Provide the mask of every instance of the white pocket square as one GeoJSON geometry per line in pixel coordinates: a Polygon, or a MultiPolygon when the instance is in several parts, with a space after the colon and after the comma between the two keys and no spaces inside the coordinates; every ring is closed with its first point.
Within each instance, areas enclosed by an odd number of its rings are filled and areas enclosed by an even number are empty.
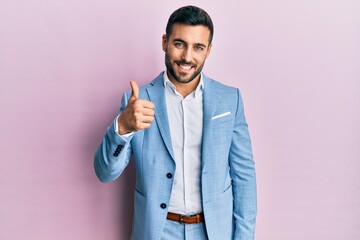
{"type": "Polygon", "coordinates": [[[212,120],[226,116],[230,114],[231,114],[230,110],[229,112],[227,112],[217,115],[214,116],[210,119],[212,120]]]}

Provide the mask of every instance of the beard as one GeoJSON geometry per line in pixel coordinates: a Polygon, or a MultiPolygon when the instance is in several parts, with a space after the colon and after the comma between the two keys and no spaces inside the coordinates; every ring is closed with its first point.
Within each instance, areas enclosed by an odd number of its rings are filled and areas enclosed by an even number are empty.
{"type": "Polygon", "coordinates": [[[176,73],[171,63],[169,55],[166,51],[165,54],[165,62],[166,68],[167,70],[176,81],[180,83],[188,83],[194,80],[201,72],[203,68],[205,61],[198,67],[194,63],[194,65],[188,62],[182,61],[176,61],[173,63],[178,64],[188,64],[193,65],[191,66],[195,68],[195,72],[187,78],[185,78],[186,76],[186,74],[180,74],[182,73],[176,74],[176,73]]]}

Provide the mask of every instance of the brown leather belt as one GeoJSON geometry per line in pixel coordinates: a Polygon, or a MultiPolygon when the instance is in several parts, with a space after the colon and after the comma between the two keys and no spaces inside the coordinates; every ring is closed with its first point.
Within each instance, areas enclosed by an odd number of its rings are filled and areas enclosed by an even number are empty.
{"type": "Polygon", "coordinates": [[[168,212],[167,217],[168,220],[177,221],[183,224],[190,224],[203,222],[205,221],[204,214],[202,213],[197,214],[189,216],[187,216],[179,214],[168,212]]]}

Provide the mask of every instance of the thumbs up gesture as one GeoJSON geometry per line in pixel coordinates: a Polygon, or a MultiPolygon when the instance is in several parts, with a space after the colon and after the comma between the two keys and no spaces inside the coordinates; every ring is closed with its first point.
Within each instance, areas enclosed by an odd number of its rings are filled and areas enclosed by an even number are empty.
{"type": "Polygon", "coordinates": [[[126,107],[118,119],[118,128],[119,126],[118,132],[122,135],[128,133],[145,129],[150,127],[150,123],[154,122],[154,114],[155,116],[154,107],[155,107],[153,103],[149,101],[138,98],[139,92],[139,86],[135,81],[131,81],[130,83],[132,90],[132,94],[129,99],[128,103],[126,107]]]}

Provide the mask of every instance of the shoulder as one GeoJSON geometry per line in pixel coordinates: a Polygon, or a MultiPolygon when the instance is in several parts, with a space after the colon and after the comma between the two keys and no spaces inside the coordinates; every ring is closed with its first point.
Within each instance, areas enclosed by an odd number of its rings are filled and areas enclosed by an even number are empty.
{"type": "Polygon", "coordinates": [[[235,87],[227,85],[218,81],[208,77],[204,74],[203,73],[204,81],[204,88],[223,96],[224,94],[227,95],[238,95],[239,93],[239,89],[235,87]]]}

